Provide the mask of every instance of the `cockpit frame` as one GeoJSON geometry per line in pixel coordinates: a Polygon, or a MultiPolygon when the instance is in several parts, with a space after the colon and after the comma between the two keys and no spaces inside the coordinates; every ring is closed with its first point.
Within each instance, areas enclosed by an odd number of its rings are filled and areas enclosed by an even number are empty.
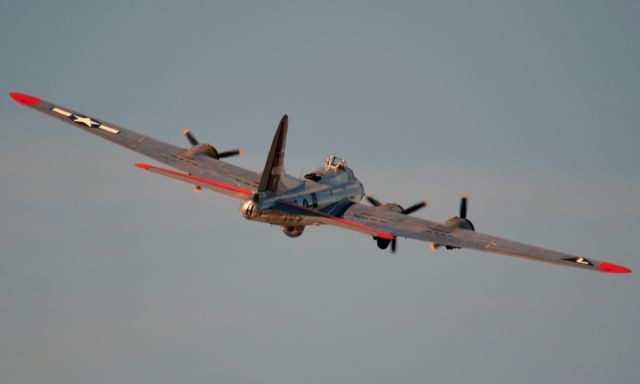
{"type": "Polygon", "coordinates": [[[324,166],[326,170],[332,170],[334,171],[339,170],[343,170],[347,168],[346,164],[346,160],[343,159],[339,157],[333,155],[329,155],[325,161],[325,165],[324,166]]]}

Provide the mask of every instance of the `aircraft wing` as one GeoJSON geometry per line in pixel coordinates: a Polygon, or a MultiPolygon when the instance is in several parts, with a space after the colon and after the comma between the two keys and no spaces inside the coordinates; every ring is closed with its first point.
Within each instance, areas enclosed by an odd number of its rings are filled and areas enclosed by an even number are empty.
{"type": "Polygon", "coordinates": [[[191,157],[188,149],[172,145],[118,126],[43,100],[32,96],[19,93],[11,93],[10,96],[19,103],[88,132],[185,172],[185,174],[146,165],[137,165],[141,168],[147,170],[219,192],[238,199],[246,199],[253,191],[257,190],[260,179],[257,173],[205,156],[191,157]]]}
{"type": "Polygon", "coordinates": [[[402,237],[431,242],[437,244],[455,247],[473,249],[481,251],[574,267],[610,273],[630,273],[630,269],[610,263],[589,258],[562,253],[497,237],[459,228],[451,228],[442,224],[374,207],[370,207],[362,204],[354,204],[342,214],[341,219],[397,237],[402,237]]]}

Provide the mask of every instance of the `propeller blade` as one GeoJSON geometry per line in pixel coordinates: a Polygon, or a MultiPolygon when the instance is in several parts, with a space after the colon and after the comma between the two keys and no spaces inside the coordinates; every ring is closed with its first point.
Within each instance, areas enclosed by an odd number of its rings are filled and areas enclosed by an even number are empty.
{"type": "Polygon", "coordinates": [[[428,206],[428,201],[425,200],[425,201],[420,202],[409,207],[405,209],[404,209],[403,213],[406,215],[408,215],[425,207],[428,206]]]}
{"type": "Polygon", "coordinates": [[[466,218],[467,210],[467,206],[469,197],[467,195],[463,195],[462,197],[461,195],[460,213],[459,217],[464,218],[466,218]]]}
{"type": "Polygon", "coordinates": [[[397,249],[397,241],[395,237],[391,240],[391,253],[394,254],[396,253],[397,249]]]}
{"type": "Polygon", "coordinates": [[[219,160],[221,158],[222,158],[234,156],[238,155],[241,156],[243,155],[243,151],[240,147],[240,149],[236,149],[227,151],[220,152],[218,155],[219,160]]]}
{"type": "Polygon", "coordinates": [[[372,196],[368,194],[366,196],[367,201],[373,205],[375,207],[381,206],[382,204],[381,202],[372,196]]]}
{"type": "Polygon", "coordinates": [[[199,143],[195,137],[191,134],[190,129],[186,129],[182,132],[184,136],[185,135],[188,140],[192,146],[199,144],[199,143]]]}

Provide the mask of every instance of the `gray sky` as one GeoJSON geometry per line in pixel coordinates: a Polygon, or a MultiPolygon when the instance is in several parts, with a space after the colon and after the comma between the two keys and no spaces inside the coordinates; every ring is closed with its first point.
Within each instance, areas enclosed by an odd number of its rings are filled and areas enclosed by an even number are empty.
{"type": "Polygon", "coordinates": [[[543,382],[636,383],[640,375],[638,220],[640,216],[640,129],[640,3],[635,1],[303,2],[213,2],[21,1],[0,3],[1,92],[0,105],[0,381],[8,383],[164,383],[187,382],[252,383],[538,383],[543,382]],[[193,194],[189,186],[135,169],[132,164],[147,159],[14,104],[7,92],[23,91],[164,140],[187,145],[179,133],[189,126],[199,138],[222,149],[243,146],[247,155],[233,163],[260,170],[280,115],[290,114],[286,167],[295,176],[320,164],[329,152],[345,157],[370,192],[383,200],[409,204],[427,197],[432,205],[417,215],[442,221],[456,213],[459,194],[471,194],[469,214],[478,230],[563,251],[604,259],[638,271],[626,276],[601,274],[468,251],[430,253],[427,243],[401,240],[397,257],[378,250],[369,237],[332,228],[309,228],[300,239],[287,239],[278,228],[244,221],[238,211],[238,202],[212,193],[193,194]]]}

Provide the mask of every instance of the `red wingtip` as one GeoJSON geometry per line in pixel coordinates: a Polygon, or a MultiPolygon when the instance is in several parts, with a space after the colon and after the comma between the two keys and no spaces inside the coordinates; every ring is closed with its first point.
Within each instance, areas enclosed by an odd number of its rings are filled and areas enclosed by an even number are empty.
{"type": "Polygon", "coordinates": [[[25,94],[13,92],[9,94],[15,101],[22,105],[36,106],[37,105],[42,101],[41,99],[25,94]]]}
{"type": "Polygon", "coordinates": [[[604,272],[611,273],[632,273],[631,269],[621,266],[605,262],[603,262],[598,265],[598,269],[604,272]]]}
{"type": "Polygon", "coordinates": [[[137,163],[136,162],[135,166],[141,169],[148,170],[151,166],[147,164],[137,163]]]}

